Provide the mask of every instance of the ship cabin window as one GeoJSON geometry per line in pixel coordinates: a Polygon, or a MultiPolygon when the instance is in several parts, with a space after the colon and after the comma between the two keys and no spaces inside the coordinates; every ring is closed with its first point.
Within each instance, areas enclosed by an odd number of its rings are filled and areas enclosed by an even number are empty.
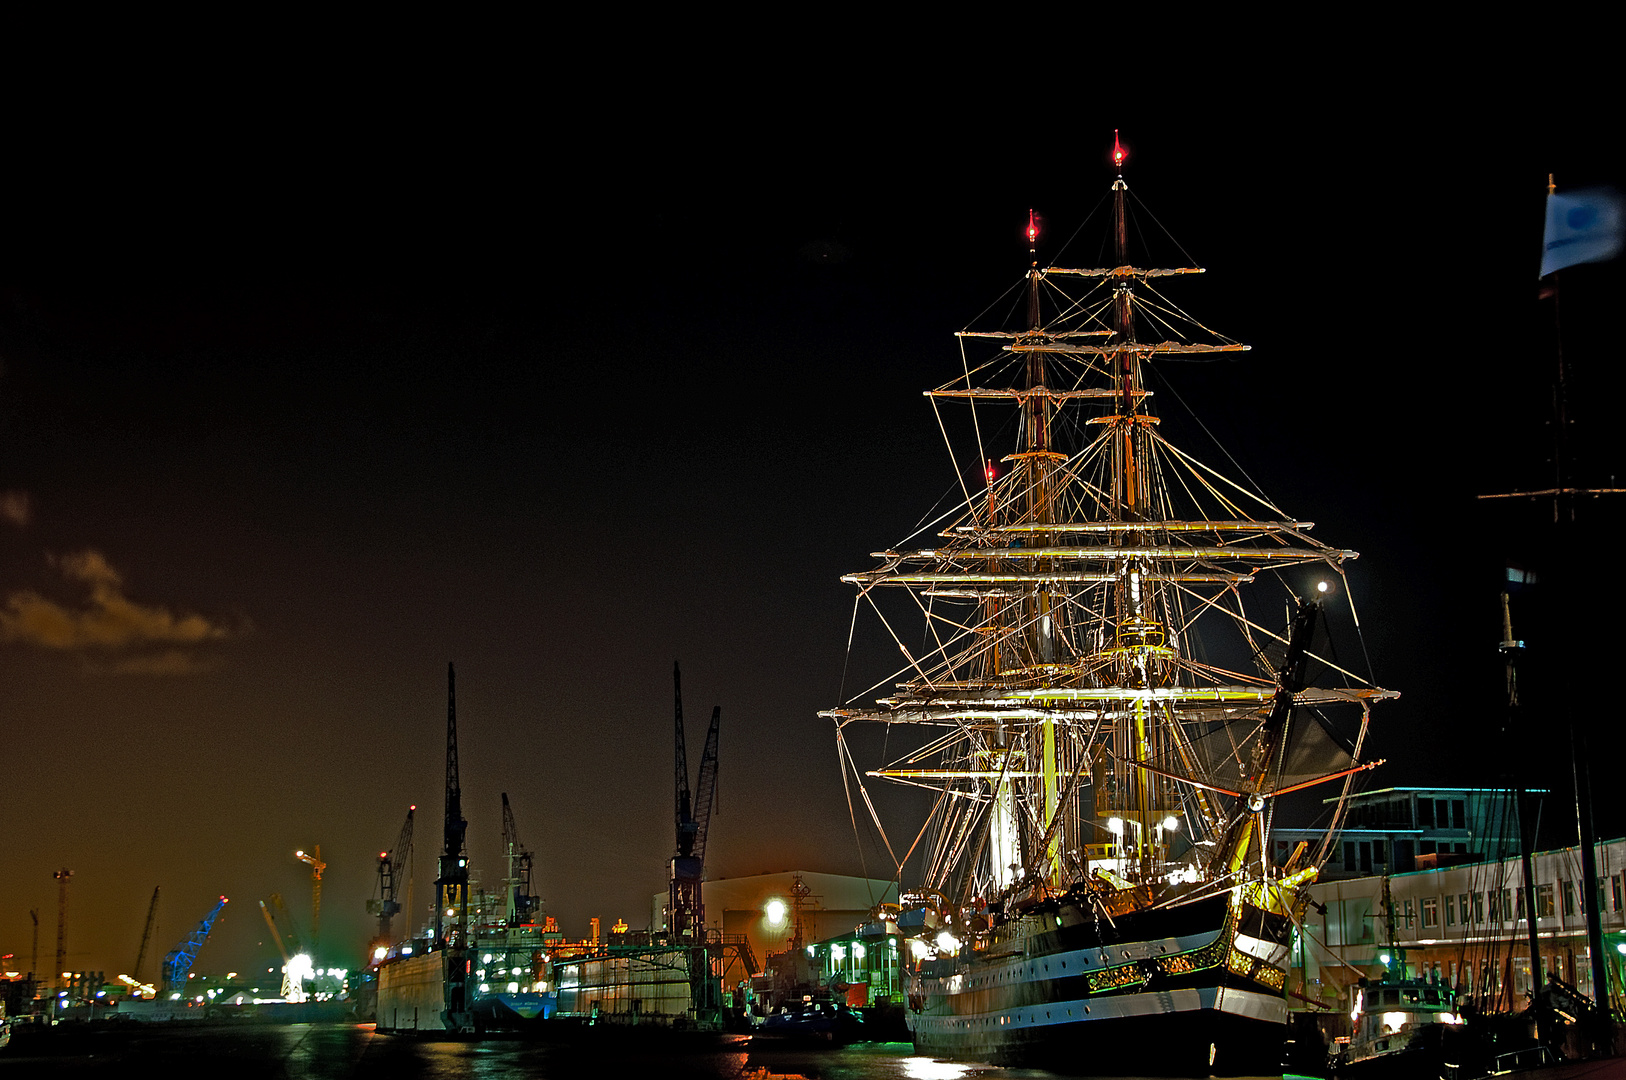
{"type": "Polygon", "coordinates": [[[1538,918],[1552,917],[1555,913],[1555,891],[1552,883],[1538,884],[1536,893],[1537,913],[1538,918]]]}
{"type": "Polygon", "coordinates": [[[1387,842],[1383,840],[1373,840],[1373,856],[1375,864],[1387,865],[1388,861],[1387,842]]]}
{"type": "Polygon", "coordinates": [[[1421,904],[1422,908],[1422,925],[1426,929],[1439,927],[1439,899],[1434,897],[1422,898],[1421,904]]]}
{"type": "Polygon", "coordinates": [[[1465,804],[1463,800],[1453,800],[1451,803],[1451,816],[1452,828],[1461,830],[1466,828],[1465,817],[1465,804]]]}
{"type": "Polygon", "coordinates": [[[1373,870],[1372,849],[1372,843],[1369,841],[1361,841],[1359,845],[1360,861],[1360,871],[1369,873],[1373,870]]]}
{"type": "Polygon", "coordinates": [[[1434,824],[1434,800],[1425,798],[1420,798],[1417,803],[1417,812],[1418,826],[1422,828],[1432,828],[1434,824]]]}
{"type": "Polygon", "coordinates": [[[1344,841],[1344,871],[1353,872],[1357,870],[1356,844],[1351,841],[1344,841]]]}
{"type": "Polygon", "coordinates": [[[1419,850],[1419,854],[1434,854],[1437,850],[1437,846],[1436,841],[1424,839],[1418,842],[1419,850]]]}
{"type": "Polygon", "coordinates": [[[1435,817],[1436,827],[1442,829],[1449,828],[1451,819],[1451,808],[1448,800],[1441,799],[1436,801],[1435,808],[1435,817]]]}

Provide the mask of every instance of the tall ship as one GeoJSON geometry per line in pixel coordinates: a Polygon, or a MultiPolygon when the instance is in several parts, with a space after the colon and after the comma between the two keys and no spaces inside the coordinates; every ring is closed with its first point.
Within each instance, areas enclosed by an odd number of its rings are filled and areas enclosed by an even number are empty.
{"type": "Polygon", "coordinates": [[[919,1053],[1084,1074],[1275,1073],[1281,1064],[1289,948],[1319,868],[1330,855],[1343,800],[1320,843],[1273,843],[1270,830],[1279,796],[1325,783],[1315,798],[1349,793],[1359,771],[1372,702],[1392,696],[1341,658],[1363,655],[1344,570],[1357,553],[1327,545],[1248,481],[1173,443],[1152,406],[1169,362],[1214,359],[1249,348],[1197,322],[1169,294],[1173,280],[1202,270],[1136,265],[1129,247],[1131,220],[1142,218],[1123,177],[1124,152],[1115,137],[1106,268],[1040,267],[1034,218],[1029,219],[1030,264],[1017,292],[1015,326],[962,331],[959,375],[927,392],[960,473],[950,508],[846,580],[902,658],[897,670],[829,711],[856,813],[869,818],[901,881],[910,973],[909,1026],[919,1053]],[[884,782],[920,790],[916,803],[876,789],[884,782]]]}

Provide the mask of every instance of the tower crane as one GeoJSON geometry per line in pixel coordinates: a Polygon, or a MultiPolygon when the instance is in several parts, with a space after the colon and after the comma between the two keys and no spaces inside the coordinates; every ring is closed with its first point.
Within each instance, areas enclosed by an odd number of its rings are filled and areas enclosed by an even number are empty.
{"type": "Polygon", "coordinates": [[[217,918],[229,900],[223,894],[212,909],[199,923],[196,928],[183,938],[163,959],[161,966],[162,990],[171,992],[184,990],[186,980],[198,951],[208,936],[217,918]]]}
{"type": "Polygon", "coordinates": [[[320,846],[318,843],[310,854],[300,849],[295,852],[296,859],[312,867],[313,895],[313,920],[311,940],[311,950],[314,954],[319,947],[320,924],[321,886],[322,873],[328,865],[321,860],[320,846]]]}
{"type": "Polygon", "coordinates": [[[670,882],[668,931],[675,944],[687,939],[696,944],[703,943],[705,921],[701,886],[703,879],[705,846],[710,817],[715,797],[720,706],[714,707],[700,763],[694,793],[690,791],[682,706],[680,673],[676,660],[674,666],[675,736],[676,853],[670,863],[670,882]]]}
{"type": "Polygon", "coordinates": [[[402,910],[398,897],[402,874],[411,859],[416,804],[410,806],[399,836],[393,849],[379,853],[377,870],[378,880],[378,897],[367,902],[367,912],[378,917],[378,932],[371,951],[372,962],[380,960],[392,942],[392,918],[402,910]]]}
{"type": "Polygon", "coordinates": [[[506,791],[502,796],[503,843],[509,871],[507,885],[509,899],[507,916],[508,926],[518,926],[531,921],[531,916],[539,909],[540,899],[532,893],[534,856],[519,840],[514,817],[506,791]]]}
{"type": "Polygon", "coordinates": [[[63,868],[52,875],[59,883],[59,915],[57,933],[54,980],[58,989],[63,986],[64,970],[66,963],[66,948],[65,943],[68,882],[74,874],[69,868],[63,868]]]}

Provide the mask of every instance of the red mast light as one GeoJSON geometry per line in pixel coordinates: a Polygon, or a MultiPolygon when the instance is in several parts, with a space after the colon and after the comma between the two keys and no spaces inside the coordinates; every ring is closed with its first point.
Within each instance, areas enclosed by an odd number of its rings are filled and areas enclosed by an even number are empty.
{"type": "Polygon", "coordinates": [[[1030,209],[1030,216],[1026,234],[1030,244],[1035,243],[1038,233],[1038,227],[1034,210],[1030,209]]]}
{"type": "Polygon", "coordinates": [[[1127,155],[1119,140],[1119,134],[1118,129],[1114,129],[1114,142],[1113,159],[1115,166],[1121,167],[1127,155]]]}

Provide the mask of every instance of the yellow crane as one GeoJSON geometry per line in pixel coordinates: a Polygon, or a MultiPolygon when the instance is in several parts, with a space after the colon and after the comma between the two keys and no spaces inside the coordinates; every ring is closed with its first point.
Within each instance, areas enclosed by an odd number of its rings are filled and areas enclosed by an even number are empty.
{"type": "Polygon", "coordinates": [[[311,943],[311,951],[314,957],[319,947],[320,922],[321,884],[322,873],[326,868],[327,864],[321,860],[320,845],[316,845],[310,854],[300,849],[295,852],[296,858],[310,866],[312,870],[313,892],[313,917],[311,943]]]}

